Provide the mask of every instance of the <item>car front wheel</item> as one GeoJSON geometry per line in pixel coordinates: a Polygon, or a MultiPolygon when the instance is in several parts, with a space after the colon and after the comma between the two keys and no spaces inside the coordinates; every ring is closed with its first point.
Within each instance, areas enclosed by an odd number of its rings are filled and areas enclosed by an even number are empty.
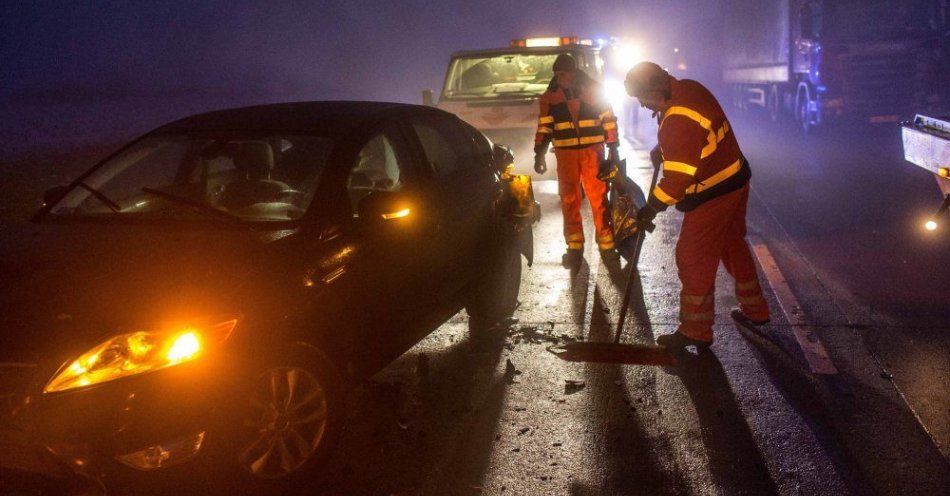
{"type": "Polygon", "coordinates": [[[466,310],[469,315],[469,327],[474,332],[483,331],[503,320],[512,316],[517,305],[521,281],[522,261],[514,233],[508,233],[501,242],[492,261],[490,268],[472,289],[466,305],[466,310]]]}
{"type": "Polygon", "coordinates": [[[277,493],[304,480],[312,481],[320,479],[342,429],[343,417],[342,383],[339,375],[329,360],[317,350],[299,348],[279,354],[260,370],[245,390],[238,433],[232,444],[231,459],[237,464],[241,480],[248,484],[244,489],[256,494],[277,493]]]}

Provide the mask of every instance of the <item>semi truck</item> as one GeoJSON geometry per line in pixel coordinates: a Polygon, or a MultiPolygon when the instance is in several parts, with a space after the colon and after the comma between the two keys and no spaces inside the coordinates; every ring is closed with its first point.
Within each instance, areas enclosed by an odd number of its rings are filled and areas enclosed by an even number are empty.
{"type": "Polygon", "coordinates": [[[723,81],[731,88],[733,104],[741,110],[763,109],[774,121],[787,117],[795,119],[804,131],[829,121],[849,118],[870,123],[896,122],[914,115],[914,110],[928,112],[946,111],[950,98],[948,0],[723,0],[723,81]]]}

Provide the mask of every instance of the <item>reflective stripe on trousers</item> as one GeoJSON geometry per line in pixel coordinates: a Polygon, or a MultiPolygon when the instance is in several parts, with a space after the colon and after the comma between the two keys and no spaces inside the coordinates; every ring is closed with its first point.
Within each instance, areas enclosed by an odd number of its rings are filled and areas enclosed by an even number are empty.
{"type": "Polygon", "coordinates": [[[680,332],[693,339],[711,341],[713,337],[714,294],[716,274],[721,261],[729,274],[736,280],[736,296],[739,300],[742,311],[753,320],[765,320],[769,318],[768,306],[762,296],[755,264],[746,241],[746,206],[748,199],[749,185],[709,201],[685,214],[676,250],[676,259],[679,276],[682,285],[680,319],[680,332]]]}
{"type": "Polygon", "coordinates": [[[612,244],[613,238],[607,205],[607,184],[597,179],[599,162],[604,153],[602,144],[578,149],[556,149],[558,187],[561,203],[564,225],[564,235],[569,247],[579,239],[582,247],[584,238],[580,210],[582,185],[590,203],[597,240],[602,243],[608,240],[612,244]]]}

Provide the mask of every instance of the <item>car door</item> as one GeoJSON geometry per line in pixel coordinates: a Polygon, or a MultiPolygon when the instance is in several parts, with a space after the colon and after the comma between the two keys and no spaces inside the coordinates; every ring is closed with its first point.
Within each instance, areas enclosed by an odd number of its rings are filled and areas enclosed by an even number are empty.
{"type": "Polygon", "coordinates": [[[479,150],[473,139],[474,130],[455,117],[447,114],[431,113],[412,120],[412,128],[426,156],[427,165],[433,176],[433,191],[440,210],[442,223],[438,235],[438,243],[446,248],[438,254],[439,264],[445,267],[446,295],[459,296],[471,282],[472,274],[483,268],[489,254],[488,237],[490,226],[495,176],[488,164],[489,157],[483,155],[491,150],[479,150]]]}
{"type": "Polygon", "coordinates": [[[380,365],[387,363],[413,345],[417,334],[414,329],[431,308],[429,301],[437,290],[432,283],[439,269],[428,260],[435,246],[429,241],[438,221],[430,214],[436,211],[426,190],[424,180],[402,128],[395,122],[389,122],[362,142],[346,176],[345,185],[350,217],[344,230],[346,236],[357,238],[362,251],[353,263],[363,266],[364,293],[348,305],[355,312],[364,312],[363,319],[372,321],[355,331],[353,349],[359,361],[380,365]],[[392,194],[405,199],[408,208],[395,210],[391,219],[362,219],[361,204],[377,193],[392,194]]]}

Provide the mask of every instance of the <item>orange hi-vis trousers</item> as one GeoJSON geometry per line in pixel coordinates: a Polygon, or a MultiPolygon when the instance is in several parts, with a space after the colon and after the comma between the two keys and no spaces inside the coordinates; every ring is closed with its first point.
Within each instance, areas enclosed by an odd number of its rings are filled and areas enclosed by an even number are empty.
{"type": "Polygon", "coordinates": [[[559,195],[560,195],[564,226],[564,236],[569,249],[582,249],[585,241],[580,211],[582,185],[591,206],[598,246],[603,250],[614,249],[613,235],[609,219],[609,209],[607,203],[607,185],[597,178],[599,165],[604,153],[604,146],[600,144],[578,149],[555,149],[559,195]]]}
{"type": "Polygon", "coordinates": [[[749,193],[749,184],[740,189],[711,200],[685,214],[676,250],[676,261],[682,288],[680,304],[680,332],[686,336],[697,340],[712,341],[715,303],[714,296],[716,275],[720,260],[735,282],[735,292],[741,311],[750,318],[757,321],[769,319],[769,310],[760,288],[755,264],[746,241],[746,210],[749,193]]]}

